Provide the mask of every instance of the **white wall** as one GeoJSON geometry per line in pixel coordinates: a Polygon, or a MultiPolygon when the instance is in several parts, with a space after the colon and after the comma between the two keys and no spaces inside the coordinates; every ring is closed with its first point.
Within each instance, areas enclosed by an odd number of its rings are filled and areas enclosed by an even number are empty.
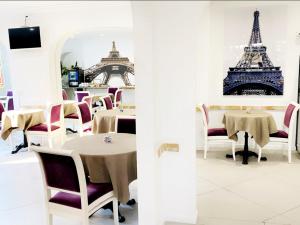
{"type": "Polygon", "coordinates": [[[156,208],[151,208],[151,205],[147,206],[145,201],[139,197],[140,201],[139,215],[148,215],[149,220],[140,220],[140,224],[161,224],[165,221],[173,221],[187,223],[195,223],[197,218],[196,189],[196,154],[195,126],[196,76],[200,75],[197,64],[201,58],[200,52],[195,50],[195,46],[201,46],[199,42],[200,38],[202,14],[209,8],[209,4],[205,2],[165,2],[153,3],[145,2],[141,3],[133,2],[135,45],[136,73],[137,82],[136,95],[137,113],[140,117],[137,133],[140,144],[145,150],[138,153],[138,159],[149,159],[147,166],[139,164],[139,184],[148,187],[145,194],[145,199],[151,198],[156,204],[156,208]],[[161,143],[178,143],[180,147],[179,153],[165,153],[161,158],[157,158],[155,150],[161,143]],[[147,98],[140,99],[137,97],[142,95],[147,98]]]}
{"type": "Polygon", "coordinates": [[[40,26],[42,43],[42,48],[34,49],[8,50],[7,55],[10,62],[10,69],[12,89],[16,91],[21,105],[36,104],[42,104],[55,101],[61,97],[60,90],[61,87],[59,57],[61,48],[65,40],[69,38],[71,34],[76,34],[77,32],[99,30],[107,30],[112,28],[129,30],[132,29],[132,19],[130,2],[31,2],[0,2],[0,13],[3,19],[0,22],[0,43],[9,49],[9,42],[7,29],[13,27],[19,27],[24,25],[24,19],[25,15],[29,15],[28,24],[34,26],[40,26]]]}

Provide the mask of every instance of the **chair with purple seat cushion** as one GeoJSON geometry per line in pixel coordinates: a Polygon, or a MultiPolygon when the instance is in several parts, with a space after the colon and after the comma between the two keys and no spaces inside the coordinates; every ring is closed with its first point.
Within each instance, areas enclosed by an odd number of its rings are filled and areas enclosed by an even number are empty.
{"type": "MultiPolygon", "coordinates": [[[[294,136],[294,128],[296,121],[296,117],[298,109],[299,111],[300,105],[294,102],[291,102],[287,107],[284,116],[283,125],[282,129],[277,131],[276,133],[270,134],[270,139],[269,143],[276,143],[282,145],[286,145],[287,147],[288,153],[287,151],[288,157],[288,162],[291,163],[292,157],[291,151],[294,146],[293,138],[294,136]]],[[[260,161],[262,149],[259,145],[258,148],[259,154],[258,161],[260,161]]]]}
{"type": "Polygon", "coordinates": [[[79,154],[75,151],[59,149],[52,149],[41,147],[31,147],[38,159],[42,173],[42,177],[45,194],[45,199],[47,214],[47,225],[53,225],[53,215],[73,217],[80,220],[83,225],[89,225],[89,217],[106,204],[112,201],[113,205],[114,219],[114,224],[118,225],[118,201],[114,194],[113,188],[111,183],[93,183],[89,182],[87,177],[84,172],[84,168],[79,154]]]}
{"type": "Polygon", "coordinates": [[[69,100],[68,95],[65,89],[62,89],[62,96],[63,100],[68,100],[68,98],[69,100]]]}
{"type": "MultiPolygon", "coordinates": [[[[1,126],[2,116],[2,115],[5,110],[5,109],[2,103],[0,101],[0,124],[1,126]]],[[[1,127],[0,125],[0,129],[1,131],[1,127]]]]}
{"type": "Polygon", "coordinates": [[[12,90],[8,90],[6,94],[6,96],[11,97],[13,96],[13,91],[12,90]]]}
{"type": "Polygon", "coordinates": [[[207,155],[208,147],[209,149],[209,144],[215,142],[227,143],[231,144],[233,157],[234,161],[235,159],[235,141],[228,138],[226,129],[224,128],[209,128],[209,124],[208,126],[209,120],[209,114],[208,109],[205,104],[201,104],[200,109],[200,110],[202,113],[203,130],[204,136],[204,159],[206,159],[207,155]]]}
{"type": "Polygon", "coordinates": [[[110,96],[105,96],[101,98],[101,100],[105,109],[108,110],[114,109],[113,108],[113,104],[110,96]]]}
{"type": "Polygon", "coordinates": [[[116,91],[120,88],[114,87],[108,87],[107,92],[109,94],[113,94],[115,96],[116,91]]]}
{"type": "Polygon", "coordinates": [[[63,108],[61,104],[56,104],[58,105],[50,105],[46,123],[43,123],[35,125],[30,127],[26,130],[26,134],[28,139],[29,146],[30,148],[32,137],[35,136],[46,137],[48,142],[49,147],[52,148],[53,146],[53,140],[54,136],[59,136],[57,137],[61,140],[60,141],[62,145],[64,139],[63,124],[63,108]]]}
{"type": "Polygon", "coordinates": [[[14,110],[14,102],[13,97],[8,97],[7,100],[7,107],[6,105],[7,111],[14,110]]]}
{"type": "Polygon", "coordinates": [[[121,104],[122,100],[122,90],[118,89],[115,94],[114,99],[114,107],[117,107],[121,104]]]}
{"type": "Polygon", "coordinates": [[[82,102],[82,99],[86,96],[90,96],[90,92],[88,91],[75,91],[75,100],[78,102],[82,102]]]}
{"type": "Polygon", "coordinates": [[[78,132],[80,136],[82,136],[86,134],[91,134],[92,128],[92,116],[90,108],[86,102],[82,102],[77,104],[77,114],[79,119],[78,124],[78,132]]]}
{"type": "Polygon", "coordinates": [[[115,122],[115,132],[118,133],[125,133],[136,134],[136,117],[134,116],[117,116],[115,122]]]}

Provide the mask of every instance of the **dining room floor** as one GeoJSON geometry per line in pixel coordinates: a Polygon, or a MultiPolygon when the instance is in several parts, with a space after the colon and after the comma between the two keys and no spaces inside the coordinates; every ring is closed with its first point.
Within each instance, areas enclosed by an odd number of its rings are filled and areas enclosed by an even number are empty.
{"type": "MultiPolygon", "coordinates": [[[[262,154],[268,156],[268,161],[259,163],[255,159],[251,159],[248,165],[242,165],[239,156],[236,162],[224,157],[230,150],[212,150],[208,152],[207,160],[203,160],[203,151],[197,151],[197,174],[198,221],[198,225],[300,225],[300,181],[299,177],[300,165],[300,157],[297,153],[293,153],[293,163],[288,165],[286,157],[282,155],[280,151],[265,150],[262,154]]],[[[40,172],[37,161],[32,152],[24,151],[14,155],[10,155],[10,148],[0,139],[0,225],[45,225],[45,218],[43,200],[43,190],[40,172]]],[[[107,210],[100,210],[90,218],[90,224],[103,225],[113,225],[112,214],[107,210]]],[[[125,224],[137,225],[138,210],[136,205],[132,207],[122,205],[120,210],[126,218],[125,224]]],[[[80,225],[80,221],[74,221],[63,218],[55,217],[53,225],[80,225]]],[[[132,197],[137,199],[137,182],[133,182],[130,187],[132,197]]]]}

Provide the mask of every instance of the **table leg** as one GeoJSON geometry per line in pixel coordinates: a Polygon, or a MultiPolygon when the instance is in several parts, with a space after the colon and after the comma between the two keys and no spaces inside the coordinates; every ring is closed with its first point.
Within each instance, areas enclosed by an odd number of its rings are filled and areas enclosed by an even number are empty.
{"type": "MultiPolygon", "coordinates": [[[[250,151],[249,152],[248,141],[249,136],[248,132],[245,132],[245,136],[244,149],[243,151],[238,151],[234,154],[237,156],[242,156],[243,158],[242,164],[248,164],[248,158],[253,156],[257,158],[258,158],[258,154],[256,152],[250,151]]],[[[226,158],[233,158],[232,155],[233,154],[228,154],[227,153],[226,158]]],[[[261,161],[267,161],[267,158],[265,157],[261,157],[261,161]]]]}
{"type": "Polygon", "coordinates": [[[25,133],[24,131],[23,136],[24,138],[23,143],[15,147],[15,150],[10,153],[14,154],[18,153],[22,148],[24,148],[28,147],[28,143],[27,138],[25,133]]]}
{"type": "MultiPolygon", "coordinates": [[[[113,213],[113,203],[111,202],[107,204],[102,207],[104,209],[110,209],[113,213]]],[[[121,215],[120,211],[118,209],[119,221],[121,223],[125,222],[125,217],[121,215]]],[[[119,204],[120,206],[120,203],[119,204]]]]}

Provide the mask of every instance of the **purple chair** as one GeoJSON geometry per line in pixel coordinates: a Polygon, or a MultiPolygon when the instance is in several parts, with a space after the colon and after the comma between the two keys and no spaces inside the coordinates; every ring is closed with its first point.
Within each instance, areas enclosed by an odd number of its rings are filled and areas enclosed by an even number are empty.
{"type": "MultiPolygon", "coordinates": [[[[296,122],[296,117],[298,109],[299,111],[300,105],[294,102],[292,102],[287,106],[284,117],[283,125],[282,129],[277,131],[276,133],[270,134],[270,142],[268,143],[275,143],[286,146],[288,151],[288,162],[291,163],[292,157],[291,151],[295,143],[293,142],[294,130],[294,126],[296,122]]],[[[262,148],[258,145],[258,152],[259,150],[258,158],[258,162],[260,161],[261,157],[262,148]]]]}
{"type": "Polygon", "coordinates": [[[118,201],[114,194],[113,188],[111,183],[90,183],[84,172],[84,168],[79,154],[75,151],[59,149],[58,150],[38,147],[33,147],[32,149],[35,153],[38,159],[42,173],[42,177],[44,186],[47,215],[47,224],[52,225],[53,223],[53,215],[59,215],[71,217],[81,220],[83,225],[89,225],[89,217],[102,207],[108,203],[113,202],[114,222],[115,225],[119,225],[118,218],[118,201]]]}
{"type": "Polygon", "coordinates": [[[110,110],[113,109],[113,104],[110,96],[106,96],[102,98],[103,105],[106,110],[110,110]]]}
{"type": "Polygon", "coordinates": [[[122,98],[122,90],[118,89],[116,92],[116,93],[114,97],[114,106],[117,107],[121,104],[122,98]]]}
{"type": "Polygon", "coordinates": [[[14,110],[14,104],[13,97],[8,97],[7,104],[7,109],[8,111],[13,110],[14,110]]]}
{"type": "Polygon", "coordinates": [[[86,102],[85,102],[78,103],[78,105],[77,114],[79,118],[78,131],[80,136],[82,136],[87,133],[92,131],[92,117],[91,110],[89,106],[86,102]]]}
{"type": "Polygon", "coordinates": [[[207,107],[206,108],[205,104],[202,104],[200,108],[200,109],[202,113],[203,128],[204,138],[204,159],[206,159],[209,143],[214,142],[219,142],[230,143],[232,146],[232,150],[233,158],[235,161],[235,141],[232,140],[228,138],[227,134],[227,130],[224,128],[208,128],[209,119],[209,115],[207,107]]]}
{"type": "Polygon", "coordinates": [[[66,90],[62,89],[62,96],[63,100],[68,100],[69,99],[67,94],[66,90]]]}
{"type": "Polygon", "coordinates": [[[5,110],[5,109],[2,103],[0,101],[0,129],[1,131],[1,127],[2,115],[5,110]]]}
{"type": "Polygon", "coordinates": [[[13,91],[12,90],[8,90],[6,96],[11,97],[13,96],[13,91]]]}
{"type": "Polygon", "coordinates": [[[134,116],[117,116],[116,119],[116,125],[115,129],[116,133],[123,133],[136,134],[136,117],[134,116]]]}
{"type": "Polygon", "coordinates": [[[118,89],[117,87],[109,87],[108,89],[108,93],[113,95],[114,97],[115,95],[115,94],[118,89]]]}
{"type": "Polygon", "coordinates": [[[63,120],[62,111],[63,106],[60,104],[56,105],[52,105],[48,114],[47,123],[43,123],[32,126],[28,128],[26,132],[28,140],[29,145],[30,147],[32,136],[46,136],[48,140],[49,147],[52,148],[53,146],[53,136],[56,135],[60,138],[61,144],[63,141],[63,137],[62,122],[63,124],[62,118],[63,120]]]}
{"type": "Polygon", "coordinates": [[[88,91],[75,91],[75,97],[77,102],[82,102],[83,97],[88,96],[90,96],[90,92],[88,91]]]}

